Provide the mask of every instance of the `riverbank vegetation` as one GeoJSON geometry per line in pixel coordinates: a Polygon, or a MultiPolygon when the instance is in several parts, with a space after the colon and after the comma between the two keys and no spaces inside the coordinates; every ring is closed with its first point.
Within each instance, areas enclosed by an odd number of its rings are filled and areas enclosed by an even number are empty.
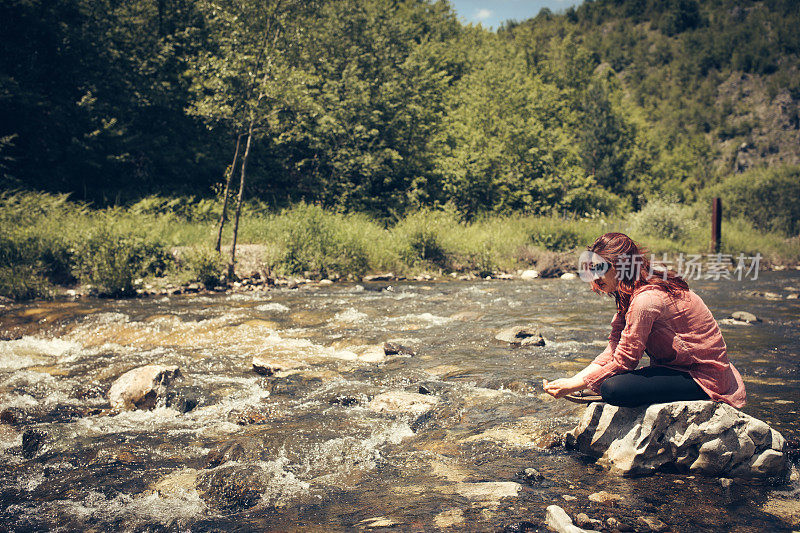
{"type": "MultiPolygon", "coordinates": [[[[447,1],[330,0],[160,1],[13,0],[0,5],[0,171],[1,209],[0,293],[19,299],[47,294],[52,286],[81,282],[113,295],[134,294],[137,279],[167,274],[211,284],[221,281],[230,257],[214,253],[217,222],[224,204],[242,243],[262,245],[263,261],[272,272],[290,275],[344,276],[384,270],[488,273],[529,267],[543,252],[583,246],[605,229],[624,229],[659,251],[708,251],[709,198],[722,196],[725,218],[723,245],[728,253],[760,253],[773,262],[796,262],[800,219],[800,143],[799,13],[793,1],[595,0],[557,14],[545,9],[527,21],[510,21],[496,31],[460,23],[447,1]]],[[[235,240],[226,226],[223,247],[235,240]]]]}
{"type": "MultiPolygon", "coordinates": [[[[277,212],[253,200],[244,207],[239,241],[255,248],[255,263],[265,276],[356,279],[366,274],[389,271],[409,276],[426,273],[441,276],[453,273],[484,277],[533,268],[552,275],[576,266],[577,253],[556,254],[585,247],[604,231],[625,231],[648,246],[655,253],[708,253],[708,226],[699,222],[710,217],[701,204],[686,206],[663,199],[646,205],[639,213],[615,216],[571,217],[526,215],[481,217],[467,220],[454,208],[415,212],[390,225],[361,213],[344,214],[304,202],[277,212]]],[[[133,295],[142,284],[157,278],[176,283],[196,282],[211,287],[232,281],[227,277],[227,247],[220,256],[213,248],[221,202],[183,198],[148,197],[126,208],[94,209],[60,195],[16,192],[0,195],[0,221],[4,229],[0,251],[0,295],[15,299],[52,297],[57,286],[68,287],[81,284],[101,294],[116,296],[133,295]]],[[[764,255],[764,265],[800,262],[800,240],[777,233],[756,229],[751,222],[738,216],[726,221],[722,252],[764,255]]],[[[223,242],[230,242],[228,231],[223,242]]]]}

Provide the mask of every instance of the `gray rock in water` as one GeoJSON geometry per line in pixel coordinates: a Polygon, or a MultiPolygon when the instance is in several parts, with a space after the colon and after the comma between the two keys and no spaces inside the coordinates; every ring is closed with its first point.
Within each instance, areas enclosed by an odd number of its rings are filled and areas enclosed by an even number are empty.
{"type": "Polygon", "coordinates": [[[573,522],[565,511],[560,507],[556,505],[549,505],[546,510],[546,523],[549,528],[559,533],[597,533],[590,530],[585,530],[573,524],[573,522]]]}
{"type": "Polygon", "coordinates": [[[396,355],[403,356],[407,356],[412,357],[416,355],[415,351],[411,348],[395,342],[385,342],[383,345],[384,354],[388,356],[396,355]]]}
{"type": "Polygon", "coordinates": [[[538,329],[534,326],[513,326],[499,332],[495,337],[495,339],[515,345],[522,346],[545,346],[545,341],[538,329]]]}
{"type": "Polygon", "coordinates": [[[783,476],[787,471],[786,442],[782,435],[762,421],[745,414],[727,404],[708,401],[687,401],[651,405],[645,408],[623,408],[599,402],[588,405],[578,426],[565,435],[567,446],[599,458],[597,463],[623,475],[637,475],[651,473],[662,467],[673,467],[684,472],[745,478],[783,476]]]}
{"type": "Polygon", "coordinates": [[[761,320],[755,315],[751,313],[743,311],[736,311],[731,314],[729,318],[742,322],[752,323],[761,322],[761,320]]]}
{"type": "Polygon", "coordinates": [[[112,409],[119,410],[153,409],[159,398],[163,396],[167,388],[176,378],[180,377],[180,372],[177,366],[148,365],[128,371],[117,379],[112,385],[109,391],[108,396],[112,409]]]}

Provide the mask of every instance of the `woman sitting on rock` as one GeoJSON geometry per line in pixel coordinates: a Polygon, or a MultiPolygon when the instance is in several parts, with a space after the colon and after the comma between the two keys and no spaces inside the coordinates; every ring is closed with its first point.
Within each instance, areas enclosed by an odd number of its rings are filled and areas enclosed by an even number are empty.
{"type": "Polygon", "coordinates": [[[630,407],[665,402],[709,399],[724,402],[738,408],[745,405],[745,388],[739,373],[728,359],[725,343],[718,325],[703,300],[688,288],[687,282],[670,270],[652,270],[645,251],[626,235],[619,233],[606,233],[597,239],[582,256],[582,279],[591,282],[592,289],[614,297],[617,307],[607,348],[584,369],[572,377],[543,382],[545,392],[557,398],[568,396],[575,399],[573,394],[587,387],[600,394],[603,401],[614,405],[630,407]],[[645,350],[650,357],[650,366],[636,369],[645,350]]]}

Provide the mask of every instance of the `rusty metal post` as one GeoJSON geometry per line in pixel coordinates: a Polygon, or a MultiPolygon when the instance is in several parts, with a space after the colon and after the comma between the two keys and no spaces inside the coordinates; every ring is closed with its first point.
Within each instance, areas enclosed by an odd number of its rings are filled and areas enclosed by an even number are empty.
{"type": "Polygon", "coordinates": [[[721,200],[718,196],[712,199],[712,219],[711,223],[712,231],[712,238],[711,247],[713,252],[719,253],[721,248],[721,234],[722,212],[722,207],[721,200]]]}

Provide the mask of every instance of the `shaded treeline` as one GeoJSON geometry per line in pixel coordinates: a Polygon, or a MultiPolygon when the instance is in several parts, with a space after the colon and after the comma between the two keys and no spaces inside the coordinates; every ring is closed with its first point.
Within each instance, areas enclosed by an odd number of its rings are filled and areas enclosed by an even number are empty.
{"type": "MultiPolygon", "coordinates": [[[[6,0],[0,7],[0,185],[7,189],[23,188],[65,193],[100,206],[132,201],[149,194],[211,196],[246,182],[247,194],[277,207],[303,200],[338,210],[365,212],[384,220],[395,220],[414,210],[450,204],[467,219],[485,213],[619,212],[639,208],[647,198],[666,193],[689,202],[753,166],[800,163],[798,142],[800,82],[797,66],[800,16],[793,1],[608,0],[589,2],[559,15],[545,10],[529,21],[507,24],[496,33],[459,23],[447,2],[368,0],[127,0],[6,0]]],[[[796,212],[787,226],[772,229],[796,233],[796,212]]]]}

